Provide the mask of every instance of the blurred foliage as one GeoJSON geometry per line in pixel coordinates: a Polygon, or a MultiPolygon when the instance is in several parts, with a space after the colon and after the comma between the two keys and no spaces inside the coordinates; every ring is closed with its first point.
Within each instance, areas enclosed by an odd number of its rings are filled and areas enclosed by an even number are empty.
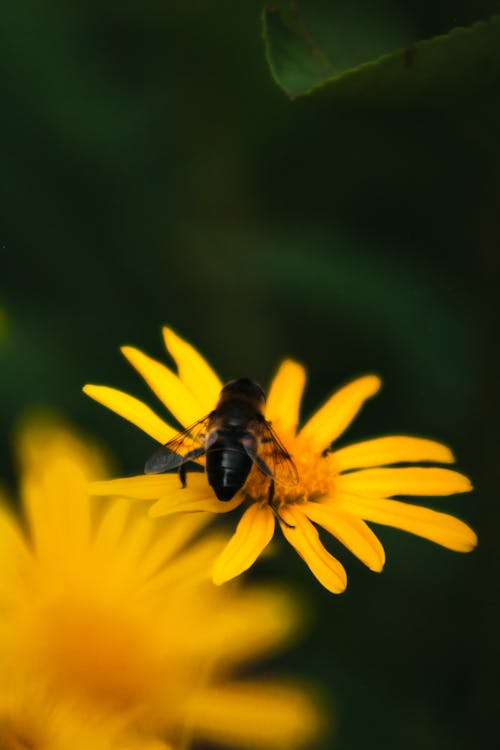
{"type": "MultiPolygon", "coordinates": [[[[285,545],[254,574],[297,581],[318,609],[318,624],[308,641],[285,666],[328,685],[338,707],[337,748],[355,750],[369,744],[389,750],[467,750],[488,734],[487,716],[494,716],[498,643],[496,477],[498,361],[495,357],[500,200],[496,131],[482,127],[487,119],[499,121],[498,77],[492,81],[485,100],[465,97],[461,113],[421,101],[312,97],[292,103],[274,83],[266,65],[258,0],[212,3],[150,0],[103,3],[5,0],[0,16],[2,66],[0,304],[5,319],[0,334],[1,475],[13,482],[7,439],[20,412],[39,404],[55,407],[113,448],[124,474],[140,471],[152,441],[82,396],[83,382],[112,384],[150,400],[150,395],[117,352],[127,342],[162,357],[160,325],[166,322],[195,343],[225,378],[248,374],[266,384],[282,355],[293,355],[311,369],[305,409],[310,412],[341,381],[372,370],[384,377],[385,391],[365,409],[346,439],[401,432],[438,438],[454,446],[461,466],[480,488],[473,496],[433,503],[473,523],[481,535],[477,554],[461,557],[405,535],[380,529],[389,554],[385,573],[375,577],[336,545],[328,545],[349,567],[349,590],[339,599],[326,594],[285,545]]],[[[299,4],[305,24],[313,10],[338,8],[339,65],[348,67],[486,18],[500,9],[500,2],[315,2],[299,4]],[[346,29],[362,31],[359,51],[352,50],[346,29]]],[[[329,35],[333,24],[316,20],[307,33],[329,35]]],[[[482,82],[472,69],[466,91],[480,91],[482,82]]]]}
{"type": "Polygon", "coordinates": [[[276,82],[292,97],[314,92],[335,100],[382,104],[397,104],[446,107],[455,105],[458,113],[467,116],[472,101],[478,106],[493,94],[500,84],[500,60],[498,53],[500,42],[500,17],[478,22],[467,28],[458,28],[429,40],[420,41],[413,38],[401,5],[393,8],[393,3],[379,3],[375,5],[390,5],[390,15],[384,14],[368,0],[363,0],[354,6],[347,2],[328,3],[323,0],[311,0],[300,5],[293,0],[267,8],[264,13],[264,35],[269,63],[276,82]],[[359,22],[360,12],[364,20],[359,22]]]}

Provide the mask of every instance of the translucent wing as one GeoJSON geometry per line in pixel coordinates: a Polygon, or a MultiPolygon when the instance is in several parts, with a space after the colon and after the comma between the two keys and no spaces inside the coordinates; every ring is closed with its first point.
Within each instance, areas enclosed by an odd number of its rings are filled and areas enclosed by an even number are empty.
{"type": "Polygon", "coordinates": [[[261,442],[262,442],[262,457],[270,469],[276,482],[285,486],[293,486],[298,483],[299,477],[297,469],[290,454],[273,429],[270,422],[265,421],[263,426],[261,442]]]}
{"type": "Polygon", "coordinates": [[[279,484],[290,487],[296,485],[299,480],[298,472],[291,456],[273,429],[270,422],[264,421],[261,431],[261,446],[260,455],[261,461],[255,461],[262,471],[273,478],[279,484]]]}
{"type": "Polygon", "coordinates": [[[157,449],[147,461],[144,468],[144,473],[164,473],[178,468],[183,464],[189,461],[195,460],[205,453],[205,445],[204,438],[207,431],[211,415],[207,415],[190,426],[178,434],[164,445],[157,449]]]}

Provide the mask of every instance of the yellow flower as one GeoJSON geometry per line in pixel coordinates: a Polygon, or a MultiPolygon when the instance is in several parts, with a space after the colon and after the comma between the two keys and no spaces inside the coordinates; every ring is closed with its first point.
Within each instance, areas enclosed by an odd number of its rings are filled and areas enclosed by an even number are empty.
{"type": "Polygon", "coordinates": [[[309,694],[294,685],[233,678],[234,672],[285,645],[297,634],[298,612],[287,595],[271,589],[214,588],[206,571],[223,541],[218,535],[198,535],[207,518],[201,514],[172,516],[159,523],[146,519],[128,499],[116,498],[108,504],[94,504],[88,496],[88,481],[107,472],[98,451],[63,428],[28,426],[21,440],[22,475],[21,494],[26,520],[26,532],[8,510],[5,501],[0,506],[0,745],[2,749],[85,750],[185,750],[193,737],[233,748],[295,749],[311,739],[320,726],[320,717],[309,694]]]}
{"type": "MultiPolygon", "coordinates": [[[[94,487],[95,494],[122,494],[126,497],[158,501],[150,508],[150,515],[156,517],[182,510],[226,512],[243,503],[248,504],[234,535],[216,560],[213,571],[213,582],[220,584],[236,576],[251,566],[273,537],[277,515],[282,532],[321,583],[333,593],[341,593],[346,587],[346,570],[321,544],[315,524],[332,534],[373,571],[381,571],[385,561],[384,549],[366,521],[395,527],[423,537],[456,551],[468,552],[477,544],[476,536],[469,526],[451,515],[391,498],[418,495],[435,496],[466,492],[472,488],[467,477],[453,470],[427,464],[450,464],[454,462],[453,454],[445,445],[428,439],[397,435],[372,439],[337,449],[332,446],[354,419],[365,401],[379,390],[382,381],[375,375],[362,376],[341,388],[299,429],[299,408],[305,381],[304,367],[291,360],[284,360],[271,384],[265,414],[293,458],[298,470],[299,480],[295,487],[275,486],[274,509],[268,503],[269,479],[254,466],[243,489],[230,502],[218,502],[202,473],[189,475],[186,489],[181,489],[178,476],[171,474],[141,476],[96,483],[94,487]]],[[[177,364],[178,374],[133,347],[123,347],[123,353],[178,421],[186,426],[210,412],[216,404],[222,383],[198,351],[165,327],[164,334],[167,349],[177,364]]],[[[90,396],[130,421],[161,443],[171,440],[176,431],[142,402],[121,391],[104,386],[88,385],[83,390],[90,396]]]]}
{"type": "MultiPolygon", "coordinates": [[[[88,711],[56,694],[48,685],[30,670],[27,671],[17,663],[9,673],[2,676],[2,692],[0,696],[0,749],[5,750],[87,750],[167,750],[172,750],[171,746],[161,741],[135,735],[123,720],[94,711],[88,711]]],[[[5,661],[1,667],[5,669],[5,661]]]]}

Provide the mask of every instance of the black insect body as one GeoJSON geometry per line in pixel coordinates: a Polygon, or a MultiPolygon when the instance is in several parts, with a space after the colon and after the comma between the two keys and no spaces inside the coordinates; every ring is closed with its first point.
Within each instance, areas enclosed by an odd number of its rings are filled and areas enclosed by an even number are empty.
{"type": "Polygon", "coordinates": [[[298,480],[297,471],[289,454],[264,416],[265,396],[259,385],[247,377],[228,382],[223,388],[215,409],[179,434],[156,451],[146,463],[145,473],[164,473],[178,468],[182,486],[186,486],[186,464],[205,455],[207,479],[219,500],[228,502],[244,485],[254,463],[270,480],[268,500],[273,508],[274,481],[286,485],[294,485],[298,480]]]}
{"type": "Polygon", "coordinates": [[[232,429],[221,429],[216,432],[216,441],[206,450],[206,469],[208,480],[219,500],[226,501],[230,500],[245,483],[252,466],[252,460],[243,446],[244,434],[238,428],[232,429]]]}

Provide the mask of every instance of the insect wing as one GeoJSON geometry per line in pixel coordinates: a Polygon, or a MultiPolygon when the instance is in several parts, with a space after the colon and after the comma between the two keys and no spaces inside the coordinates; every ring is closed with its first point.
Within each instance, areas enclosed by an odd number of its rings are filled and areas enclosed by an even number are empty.
{"type": "Polygon", "coordinates": [[[272,476],[276,482],[282,485],[291,487],[296,485],[299,480],[298,471],[289,453],[284,445],[279,438],[269,422],[265,422],[262,433],[261,444],[262,442],[261,454],[262,458],[269,468],[272,476]]]}
{"type": "Polygon", "coordinates": [[[205,452],[204,441],[204,437],[206,433],[209,420],[209,415],[196,422],[178,434],[164,445],[157,449],[147,461],[144,468],[144,473],[164,473],[178,468],[185,462],[196,459],[205,452]]]}
{"type": "Polygon", "coordinates": [[[144,469],[144,474],[159,473],[164,473],[178,468],[184,461],[184,456],[171,451],[162,445],[149,458],[146,462],[144,469]]]}

